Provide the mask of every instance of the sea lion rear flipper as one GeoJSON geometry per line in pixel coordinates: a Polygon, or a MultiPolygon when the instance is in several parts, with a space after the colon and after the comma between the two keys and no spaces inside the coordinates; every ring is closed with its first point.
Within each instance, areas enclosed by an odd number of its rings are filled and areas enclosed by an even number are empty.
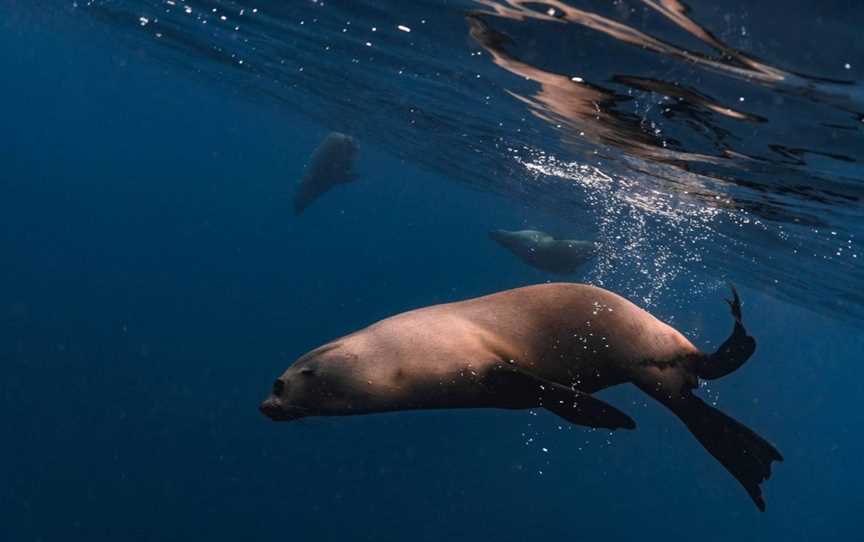
{"type": "Polygon", "coordinates": [[[588,394],[539,377],[521,369],[508,367],[502,367],[498,372],[499,391],[507,396],[516,408],[542,407],[575,424],[594,428],[617,429],[635,429],[636,424],[630,417],[613,406],[588,394]]]}
{"type": "Polygon", "coordinates": [[[754,338],[748,335],[743,325],[740,298],[735,287],[730,283],[729,285],[734,298],[725,300],[729,306],[735,322],[733,332],[717,351],[699,358],[695,364],[696,373],[700,378],[711,380],[723,377],[733,372],[743,365],[752,355],[756,347],[756,342],[754,338]]]}
{"type": "Polygon", "coordinates": [[[783,461],[783,457],[777,449],[754,431],[720,411],[708,405],[699,398],[689,392],[665,404],[678,415],[706,450],[720,462],[739,482],[745,489],[760,511],[765,511],[765,504],[760,485],[770,478],[772,461],[783,461]]]}

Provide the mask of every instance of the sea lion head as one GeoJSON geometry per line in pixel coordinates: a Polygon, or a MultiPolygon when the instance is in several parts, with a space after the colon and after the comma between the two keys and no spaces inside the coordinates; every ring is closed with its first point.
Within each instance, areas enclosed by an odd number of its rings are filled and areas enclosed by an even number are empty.
{"type": "Polygon", "coordinates": [[[357,157],[359,150],[359,146],[355,138],[346,134],[338,132],[331,132],[326,138],[319,148],[321,152],[321,158],[325,158],[330,167],[334,168],[332,174],[337,176],[339,182],[347,182],[353,179],[353,164],[357,157]]]}
{"type": "Polygon", "coordinates": [[[339,343],[330,343],[306,354],[293,363],[284,373],[273,382],[270,394],[259,406],[259,410],[270,419],[276,421],[290,421],[311,416],[341,415],[367,413],[371,404],[367,382],[369,377],[355,352],[339,343]]]}

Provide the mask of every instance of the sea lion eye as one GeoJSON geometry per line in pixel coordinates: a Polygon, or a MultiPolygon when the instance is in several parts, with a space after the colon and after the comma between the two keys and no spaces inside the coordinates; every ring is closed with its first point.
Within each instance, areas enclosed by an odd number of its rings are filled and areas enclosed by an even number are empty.
{"type": "Polygon", "coordinates": [[[284,382],[278,379],[274,381],[272,390],[273,394],[277,396],[281,395],[284,390],[284,382]]]}
{"type": "Polygon", "coordinates": [[[307,376],[311,376],[315,374],[315,370],[313,368],[309,367],[304,367],[298,372],[302,375],[307,376]]]}

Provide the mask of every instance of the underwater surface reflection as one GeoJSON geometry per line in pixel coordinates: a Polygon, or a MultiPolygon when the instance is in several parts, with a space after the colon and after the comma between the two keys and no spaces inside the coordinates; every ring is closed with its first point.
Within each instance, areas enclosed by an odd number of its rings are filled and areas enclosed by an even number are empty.
{"type": "MultiPolygon", "coordinates": [[[[77,9],[112,26],[134,47],[160,60],[241,91],[252,99],[274,100],[446,176],[552,210],[580,224],[598,224],[605,255],[593,278],[600,283],[612,281],[622,252],[649,274],[657,274],[656,255],[663,255],[662,269],[670,273],[721,268],[732,278],[817,310],[860,316],[864,305],[864,275],[860,261],[862,152],[864,94],[856,78],[864,46],[843,19],[860,20],[860,9],[838,2],[823,10],[821,3],[733,4],[663,0],[580,2],[506,0],[390,2],[370,1],[295,2],[91,0],[77,9]],[[798,30],[807,21],[807,36],[798,30]]],[[[634,283],[632,292],[650,301],[653,295],[634,283]]]]}

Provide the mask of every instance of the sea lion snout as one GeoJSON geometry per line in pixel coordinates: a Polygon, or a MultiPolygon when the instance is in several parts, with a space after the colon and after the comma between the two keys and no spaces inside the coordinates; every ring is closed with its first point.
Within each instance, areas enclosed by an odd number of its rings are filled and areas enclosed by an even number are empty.
{"type": "Polygon", "coordinates": [[[302,418],[308,415],[307,411],[298,407],[288,406],[284,405],[278,397],[270,396],[259,405],[259,411],[265,416],[273,421],[290,421],[302,418]]]}
{"type": "Polygon", "coordinates": [[[282,411],[281,405],[280,405],[278,400],[274,397],[269,397],[259,405],[259,411],[264,415],[269,418],[274,419],[279,416],[282,411]]]}
{"type": "Polygon", "coordinates": [[[501,244],[507,245],[506,244],[508,240],[507,236],[510,232],[505,230],[497,229],[496,230],[492,230],[488,232],[489,239],[501,244]]]}

